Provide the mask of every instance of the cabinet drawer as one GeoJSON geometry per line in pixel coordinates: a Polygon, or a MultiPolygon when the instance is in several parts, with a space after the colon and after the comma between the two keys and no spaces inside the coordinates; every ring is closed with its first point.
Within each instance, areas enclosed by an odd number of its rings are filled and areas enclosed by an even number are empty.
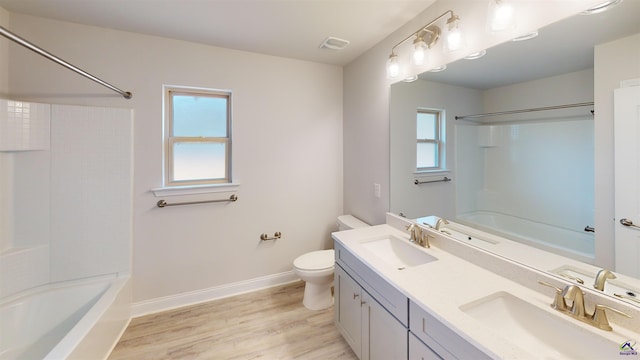
{"type": "Polygon", "coordinates": [[[335,241],[335,249],[336,263],[340,266],[360,284],[363,289],[373,297],[389,312],[406,327],[408,327],[408,298],[379,275],[368,266],[343,247],[340,243],[335,241]]]}
{"type": "Polygon", "coordinates": [[[409,352],[408,360],[441,360],[442,358],[437,353],[422,342],[411,332],[409,335],[408,347],[409,345],[409,352]]]}
{"type": "Polygon", "coordinates": [[[437,352],[444,359],[454,358],[461,359],[491,359],[489,356],[464,339],[410,300],[410,331],[431,348],[437,352]]]}

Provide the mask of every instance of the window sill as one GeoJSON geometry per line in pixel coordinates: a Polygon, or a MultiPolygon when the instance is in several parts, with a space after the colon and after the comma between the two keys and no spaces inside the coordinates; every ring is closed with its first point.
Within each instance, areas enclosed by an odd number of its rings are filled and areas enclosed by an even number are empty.
{"type": "Polygon", "coordinates": [[[449,175],[452,171],[448,169],[438,169],[438,170],[418,171],[414,172],[414,177],[427,177],[443,175],[449,175]]]}
{"type": "Polygon", "coordinates": [[[215,193],[236,192],[241,184],[235,183],[229,183],[227,184],[203,185],[180,186],[168,187],[163,187],[151,189],[156,197],[188,195],[204,194],[211,193],[215,193]]]}

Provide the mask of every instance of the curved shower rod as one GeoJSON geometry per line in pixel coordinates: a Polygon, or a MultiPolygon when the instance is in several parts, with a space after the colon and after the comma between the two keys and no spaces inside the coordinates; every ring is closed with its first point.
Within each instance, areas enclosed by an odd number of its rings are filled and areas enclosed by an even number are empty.
{"type": "Polygon", "coordinates": [[[124,91],[102,80],[75,66],[48,52],[13,33],[0,25],[0,34],[10,40],[15,42],[32,51],[71,70],[120,94],[126,99],[132,99],[132,93],[130,92],[124,91]]]}

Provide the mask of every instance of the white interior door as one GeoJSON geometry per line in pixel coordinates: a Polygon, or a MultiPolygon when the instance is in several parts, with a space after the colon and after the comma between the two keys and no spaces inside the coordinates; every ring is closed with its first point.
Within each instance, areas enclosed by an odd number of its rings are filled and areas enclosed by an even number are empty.
{"type": "Polygon", "coordinates": [[[615,185],[615,256],[616,272],[640,278],[640,85],[616,89],[614,95],[615,185]]]}

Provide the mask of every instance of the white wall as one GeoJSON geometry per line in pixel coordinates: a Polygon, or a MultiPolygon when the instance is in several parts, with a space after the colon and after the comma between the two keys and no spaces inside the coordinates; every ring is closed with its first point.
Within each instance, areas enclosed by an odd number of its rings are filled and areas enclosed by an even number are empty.
{"type": "Polygon", "coordinates": [[[401,82],[392,85],[390,93],[390,159],[390,193],[394,196],[390,197],[390,211],[397,214],[402,213],[409,218],[416,218],[428,215],[437,214],[446,218],[454,218],[456,213],[454,200],[457,183],[461,180],[456,172],[455,131],[457,127],[455,116],[482,112],[482,91],[478,90],[421,80],[410,83],[401,82]],[[449,182],[441,182],[417,185],[413,183],[416,178],[416,160],[415,141],[410,141],[416,137],[416,112],[418,108],[444,110],[446,129],[445,147],[446,151],[446,167],[449,172],[420,176],[420,181],[442,179],[444,175],[453,180],[449,182]]]}
{"type": "MultiPolygon", "coordinates": [[[[500,111],[523,109],[578,103],[592,102],[594,95],[594,70],[590,68],[583,70],[549,77],[490,89],[483,92],[484,102],[484,112],[490,113],[500,111]]],[[[498,118],[484,118],[490,121],[500,120],[505,121],[512,120],[541,119],[558,116],[571,116],[581,114],[588,114],[592,107],[582,107],[569,110],[565,109],[552,112],[537,112],[506,116],[502,116],[498,118]]]]}
{"type": "Polygon", "coordinates": [[[114,274],[129,276],[131,269],[132,190],[132,141],[133,131],[131,110],[93,107],[41,104],[20,102],[21,107],[6,105],[15,101],[0,100],[0,135],[0,153],[12,161],[7,175],[10,186],[1,188],[1,194],[10,200],[5,204],[9,231],[0,233],[5,236],[0,254],[0,297],[48,283],[114,274]],[[4,126],[6,122],[10,124],[18,122],[21,126],[4,126]],[[27,140],[19,143],[15,138],[27,140]]]}
{"type": "MultiPolygon", "coordinates": [[[[595,66],[594,73],[595,95],[595,185],[596,191],[595,195],[596,245],[596,252],[614,252],[614,245],[612,240],[615,236],[614,227],[616,223],[614,211],[614,175],[613,100],[613,90],[619,87],[622,80],[640,78],[640,33],[611,42],[599,45],[595,49],[595,66]]],[[[613,261],[599,265],[608,268],[614,268],[613,261]]]]}
{"type": "Polygon", "coordinates": [[[386,79],[385,65],[392,47],[398,42],[450,8],[460,17],[467,40],[467,51],[447,55],[439,53],[433,54],[433,66],[447,63],[471,53],[503,42],[519,34],[526,33],[584,10],[599,1],[560,0],[538,1],[516,1],[522,10],[517,14],[519,26],[515,32],[508,34],[486,34],[485,27],[487,5],[485,1],[456,0],[439,0],[410,22],[345,67],[344,74],[344,119],[345,155],[344,206],[345,212],[351,213],[370,223],[384,223],[389,201],[389,89],[390,81],[386,79]],[[378,199],[373,196],[372,183],[380,183],[382,187],[382,197],[378,199]]]}
{"type": "Polygon", "coordinates": [[[19,291],[47,283],[50,279],[49,244],[50,239],[49,228],[50,200],[49,202],[50,158],[49,151],[50,108],[49,104],[20,103],[0,98],[0,165],[1,169],[0,178],[0,272],[0,297],[11,295],[19,291]],[[24,186],[27,182],[31,186],[24,186]]]}
{"type": "MultiPolygon", "coordinates": [[[[402,82],[391,85],[390,162],[391,212],[402,212],[410,218],[433,214],[455,219],[457,214],[481,210],[516,215],[530,220],[573,230],[581,236],[586,225],[594,226],[593,217],[593,127],[592,106],[552,111],[483,118],[474,122],[453,120],[455,115],[486,113],[543,106],[593,102],[593,68],[581,71],[485,90],[478,90],[424,81],[409,83],[402,82]],[[419,107],[445,109],[447,114],[448,154],[448,167],[453,170],[451,183],[437,183],[418,186],[413,185],[415,166],[415,143],[408,140],[415,137],[415,110],[419,107]],[[488,131],[489,126],[492,133],[491,144],[481,143],[478,132],[488,131]],[[478,123],[495,124],[482,126],[478,123]]],[[[593,237],[588,234],[571,244],[577,250],[593,253],[593,237]]]]}
{"type": "Polygon", "coordinates": [[[335,220],[342,210],[342,71],[339,67],[237,51],[167,39],[12,14],[11,30],[85,70],[133,93],[133,100],[127,100],[22,48],[10,46],[11,68],[8,87],[12,96],[42,102],[120,107],[128,107],[134,110],[134,244],[133,253],[134,303],[210,288],[290,271],[295,257],[305,252],[331,246],[330,233],[335,227],[335,220]],[[233,91],[233,181],[240,183],[237,202],[176,207],[160,209],[155,206],[158,199],[149,191],[162,185],[162,84],[227,89],[233,91]],[[284,236],[275,242],[259,242],[260,233],[272,234],[280,230],[284,236]]]}
{"type": "MultiPolygon", "coordinates": [[[[51,206],[50,217],[50,245],[51,281],[55,282],[115,273],[127,276],[131,270],[132,216],[133,138],[132,111],[128,109],[106,108],[60,105],[53,105],[51,112],[51,181],[49,186],[51,206]]],[[[25,177],[24,184],[30,181],[25,177]]]]}
{"type": "MultiPolygon", "coordinates": [[[[593,106],[549,111],[518,114],[482,119],[489,122],[512,121],[517,123],[496,126],[502,136],[499,146],[485,149],[485,165],[484,204],[478,204],[480,208],[518,216],[541,223],[573,230],[580,233],[585,226],[594,226],[594,163],[593,158],[594,144],[593,117],[590,112],[593,106]]],[[[484,91],[485,113],[518,109],[525,109],[545,106],[592,102],[594,91],[593,68],[492,89],[484,91]]],[[[596,254],[601,259],[612,255],[610,254],[596,254]]]]}
{"type": "MultiPolygon", "coordinates": [[[[0,152],[0,249],[4,249],[8,247],[9,238],[12,231],[11,226],[12,216],[9,205],[12,201],[10,194],[11,179],[8,175],[12,166],[13,160],[11,155],[0,152]]],[[[5,95],[8,91],[8,77],[9,73],[8,50],[8,41],[0,39],[0,95],[5,95]]],[[[7,28],[9,25],[9,13],[0,6],[0,26],[7,28]]]]}

